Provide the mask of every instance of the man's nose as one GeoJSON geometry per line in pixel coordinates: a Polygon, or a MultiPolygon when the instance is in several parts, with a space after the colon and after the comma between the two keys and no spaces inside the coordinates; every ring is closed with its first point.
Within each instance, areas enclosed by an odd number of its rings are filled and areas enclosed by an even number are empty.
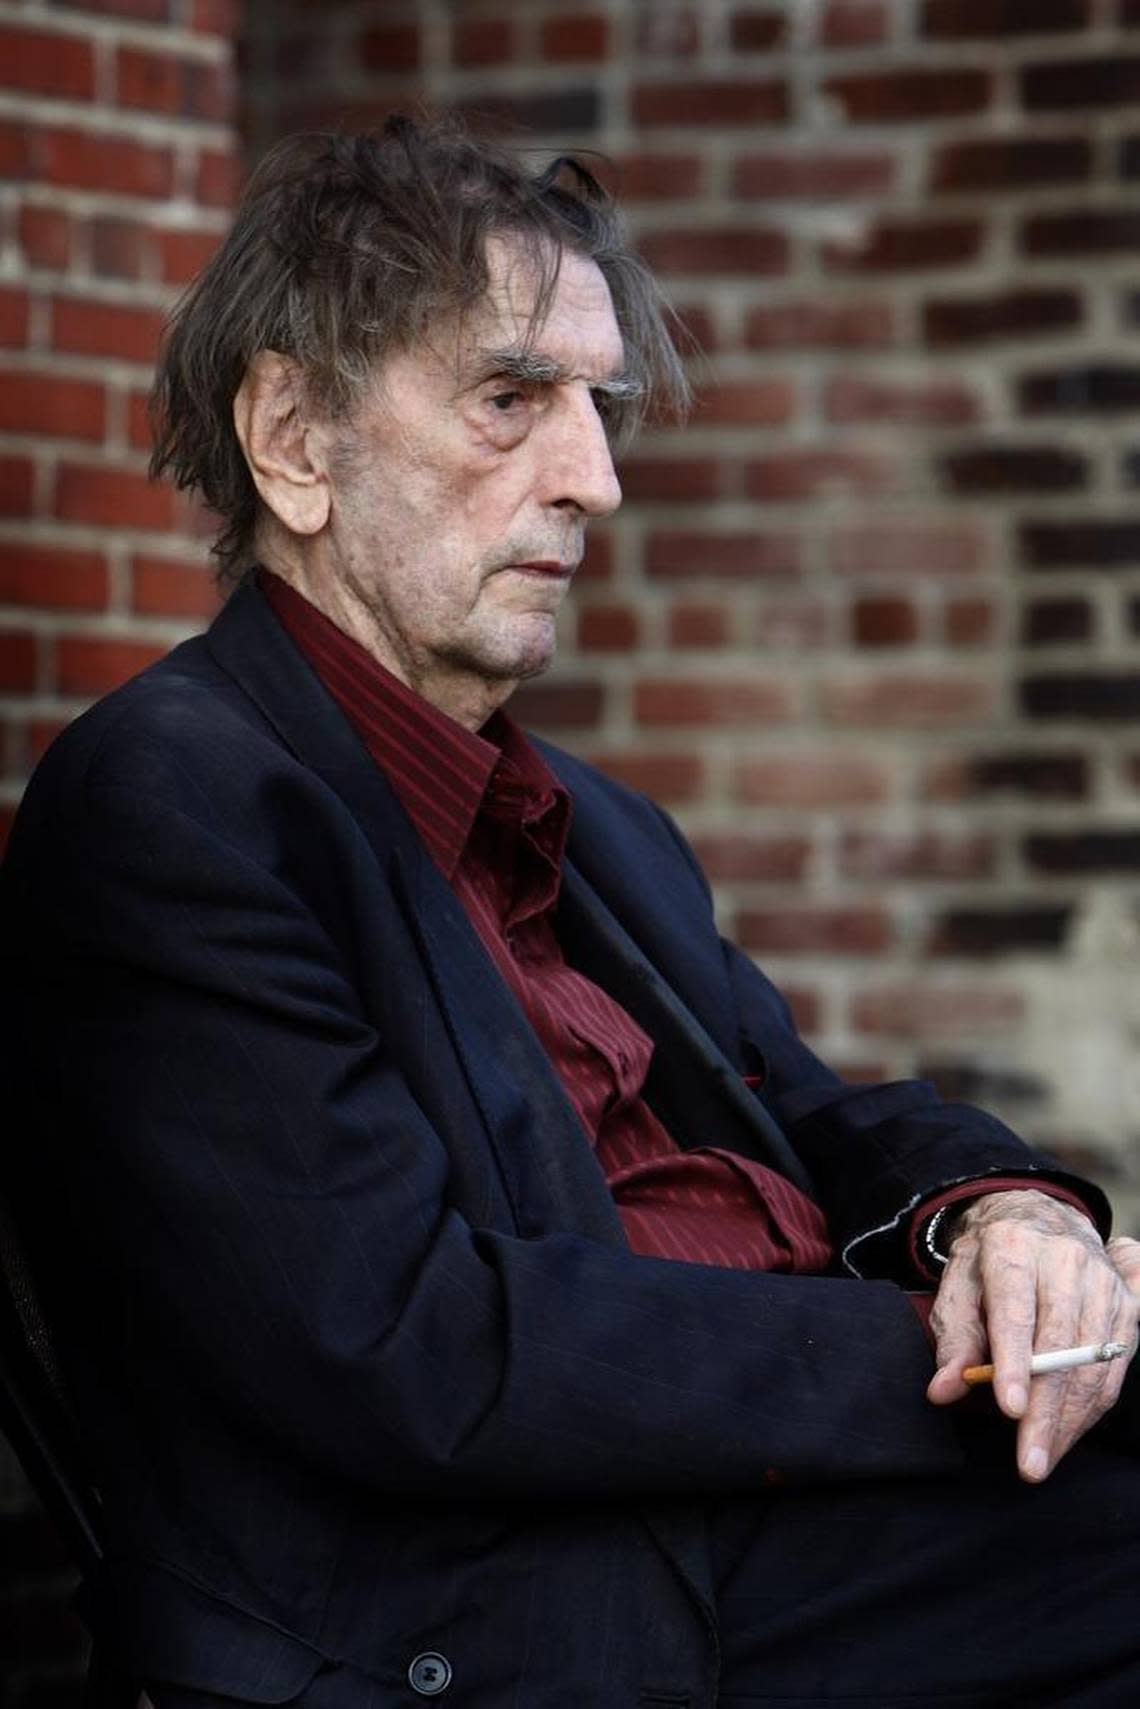
{"type": "Polygon", "coordinates": [[[622,494],[615,470],[606,430],[589,389],[583,386],[564,399],[556,434],[545,449],[551,460],[545,472],[551,504],[574,507],[589,517],[601,517],[612,513],[620,503],[622,494]]]}

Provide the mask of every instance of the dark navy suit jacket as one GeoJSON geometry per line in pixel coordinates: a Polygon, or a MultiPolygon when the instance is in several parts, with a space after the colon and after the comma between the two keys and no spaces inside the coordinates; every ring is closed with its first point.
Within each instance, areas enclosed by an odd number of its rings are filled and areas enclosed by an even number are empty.
{"type": "Polygon", "coordinates": [[[951,1423],[923,1400],[931,1357],[900,1285],[909,1208],[948,1181],[1040,1166],[1010,1132],[980,1111],[940,1104],[925,1084],[846,1087],[806,1050],[772,984],[716,934],[704,879],[662,811],[563,753],[545,750],[575,801],[558,928],[568,957],[622,1000],[657,1042],[648,1096],[680,1142],[736,1147],[809,1184],[824,1205],[844,1258],[835,1276],[809,1279],[742,1273],[632,1256],[595,1160],[543,1052],[385,780],[250,584],[212,626],[73,724],[40,767],[15,829],[2,887],[17,1144],[4,1165],[57,1311],[110,1522],[106,1616],[139,1673],[266,1702],[286,1700],[328,1661],[354,1665],[402,1703],[410,1659],[426,1649],[447,1654],[463,1704],[629,1704],[653,1690],[627,1626],[635,1607],[656,1607],[674,1648],[670,1679],[706,1679],[714,1658],[700,1504],[784,1482],[953,1474],[960,1456],[951,1423]]]}

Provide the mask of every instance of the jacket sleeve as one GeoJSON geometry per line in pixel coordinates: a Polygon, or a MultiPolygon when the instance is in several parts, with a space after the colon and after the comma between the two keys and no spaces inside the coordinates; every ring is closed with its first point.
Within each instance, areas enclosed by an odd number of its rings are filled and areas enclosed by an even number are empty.
{"type": "Polygon", "coordinates": [[[9,1030],[44,1139],[40,1187],[63,1195],[78,1241],[75,1281],[92,1295],[112,1369],[171,1352],[229,1430],[373,1491],[464,1500],[497,1491],[562,1496],[755,1489],[769,1472],[793,1480],[928,1474],[959,1463],[952,1424],[924,1401],[930,1354],[902,1291],[889,1283],[758,1275],[644,1258],[556,1230],[533,1240],[466,1221],[451,1198],[447,1139],[430,1125],[362,1005],[350,969],[273,840],[304,806],[236,782],[223,819],[200,803],[194,781],[156,792],[142,767],[118,766],[113,778],[92,777],[15,841],[5,903],[15,957],[9,1030]]]}

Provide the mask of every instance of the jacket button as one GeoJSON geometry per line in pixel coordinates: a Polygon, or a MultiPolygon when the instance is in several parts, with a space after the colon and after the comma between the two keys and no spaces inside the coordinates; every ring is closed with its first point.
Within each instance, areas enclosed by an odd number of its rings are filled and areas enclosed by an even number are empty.
{"type": "Polygon", "coordinates": [[[450,1664],[444,1656],[436,1652],[424,1652],[414,1658],[408,1669],[408,1678],[413,1691],[424,1696],[433,1696],[445,1691],[452,1679],[452,1670],[450,1664]]]}

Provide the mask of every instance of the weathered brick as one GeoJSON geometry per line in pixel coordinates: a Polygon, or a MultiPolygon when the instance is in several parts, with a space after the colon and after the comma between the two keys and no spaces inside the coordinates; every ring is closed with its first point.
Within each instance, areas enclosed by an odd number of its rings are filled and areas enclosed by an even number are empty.
{"type": "Polygon", "coordinates": [[[775,229],[746,226],[721,226],[710,228],[687,226],[682,229],[647,232],[640,237],[638,246],[647,263],[656,271],[663,273],[774,275],[787,272],[791,248],[787,233],[775,229]]]}
{"type": "Polygon", "coordinates": [[[1030,869],[1048,874],[1075,875],[1118,872],[1133,873],[1140,871],[1140,829],[1132,825],[1076,832],[1040,832],[1027,835],[1021,845],[1023,859],[1030,869]]]}
{"type": "Polygon", "coordinates": [[[1025,137],[972,139],[945,144],[933,156],[930,183],[935,192],[983,191],[987,193],[1087,180],[1092,170],[1092,146],[1089,139],[1080,135],[1069,137],[1025,137]]]}
{"type": "Polygon", "coordinates": [[[585,553],[577,573],[577,581],[582,583],[605,582],[611,580],[613,573],[613,537],[601,527],[596,527],[586,535],[585,553]]]}
{"type": "Polygon", "coordinates": [[[167,530],[173,527],[178,513],[175,495],[170,488],[150,481],[139,472],[106,464],[76,464],[63,462],[57,471],[54,500],[54,514],[63,520],[116,528],[167,530]]]}
{"type": "Polygon", "coordinates": [[[543,20],[540,29],[540,51],[544,59],[555,61],[599,61],[605,59],[609,46],[609,20],[602,13],[583,13],[552,16],[543,20]]]}
{"type": "Polygon", "coordinates": [[[784,904],[778,907],[740,909],[736,916],[735,938],[744,949],[763,955],[774,954],[880,955],[891,948],[892,934],[890,920],[884,909],[874,904],[836,906],[784,904]]]}
{"type": "Polygon", "coordinates": [[[122,47],[116,55],[117,98],[121,107],[157,112],[179,117],[223,121],[231,116],[235,96],[226,63],[133,47],[122,47]]]}
{"type": "Polygon", "coordinates": [[[597,751],[591,755],[592,762],[608,775],[628,787],[641,791],[657,801],[670,805],[690,803],[700,798],[705,786],[706,766],[702,755],[689,752],[649,752],[639,748],[629,752],[597,751]]]}
{"type": "Polygon", "coordinates": [[[831,50],[872,46],[887,40],[891,21],[890,0],[830,0],[824,7],[819,19],[818,32],[821,45],[831,50]]]}
{"type": "Polygon", "coordinates": [[[620,652],[629,651],[637,645],[639,634],[639,621],[637,609],[628,605],[589,605],[578,612],[577,639],[579,648],[585,651],[620,652]]]}
{"type": "Polygon", "coordinates": [[[960,907],[944,910],[934,922],[927,944],[927,954],[980,957],[1058,950],[1062,948],[1074,914],[1073,905],[1040,903],[1001,907],[960,907]]]}
{"type": "Polygon", "coordinates": [[[212,573],[204,563],[135,554],[131,560],[131,608],[144,615],[196,618],[207,618],[215,615],[220,603],[220,595],[212,573]]]}
{"type": "Polygon", "coordinates": [[[650,726],[759,725],[789,721],[797,714],[796,698],[793,687],[787,682],[752,678],[740,679],[685,680],[673,677],[664,679],[645,679],[634,684],[634,717],[637,723],[650,726]]]}
{"type": "Polygon", "coordinates": [[[1120,176],[1125,179],[1133,180],[1140,176],[1140,135],[1130,135],[1121,139],[1118,150],[1118,167],[1120,176]]]}
{"type": "Polygon", "coordinates": [[[1050,111],[1127,106],[1140,101],[1140,56],[1116,53],[1073,60],[1051,60],[1023,67],[1019,76],[1021,96],[1024,106],[1031,111],[1050,111]]]}
{"type": "Polygon", "coordinates": [[[512,702],[512,709],[525,725],[557,729],[573,728],[578,729],[596,728],[601,721],[604,705],[604,690],[602,684],[594,680],[565,678],[557,681],[528,683],[518,690],[512,702]]]}
{"type": "Polygon", "coordinates": [[[887,984],[873,990],[861,989],[851,1002],[851,1019],[856,1032],[892,1035],[902,1038],[938,1040],[965,1035],[987,1038],[996,1033],[1010,1031],[1020,1023],[1025,1003],[1018,991],[991,984],[942,984],[908,982],[887,984]]]}
{"type": "Polygon", "coordinates": [[[874,348],[891,344],[894,336],[894,316],[890,302],[880,301],[837,302],[833,301],[799,302],[762,306],[749,311],[745,324],[745,343],[752,348],[874,348]]]}
{"type": "Polygon", "coordinates": [[[686,59],[696,54],[700,45],[700,11],[695,4],[674,3],[666,9],[657,6],[636,8],[634,15],[634,41],[637,54],[655,58],[686,59]]]}
{"type": "Polygon", "coordinates": [[[937,576],[971,574],[986,566],[991,551],[986,530],[970,522],[902,521],[841,524],[830,534],[828,547],[831,570],[846,576],[873,576],[877,574],[904,574],[910,576],[937,576]]]}
{"type": "Polygon", "coordinates": [[[897,488],[900,478],[898,462],[886,453],[858,450],[829,450],[813,446],[774,452],[748,461],[743,469],[743,489],[748,496],[769,502],[790,501],[858,495],[879,496],[897,488]]]}
{"type": "Polygon", "coordinates": [[[0,293],[0,348],[22,348],[27,342],[30,300],[28,291],[17,288],[1,288],[0,293]]]}
{"type": "Polygon", "coordinates": [[[151,228],[142,221],[110,216],[98,216],[91,223],[91,261],[93,271],[98,275],[139,280],[149,272],[154,249],[151,228]]]}
{"type": "Polygon", "coordinates": [[[646,544],[646,571],[653,578],[720,578],[745,581],[775,577],[783,578],[797,575],[799,571],[799,542],[795,535],[750,530],[742,533],[676,530],[650,532],[646,544]]]}
{"type": "Polygon", "coordinates": [[[688,199],[699,195],[702,187],[704,162],[698,153],[652,152],[621,154],[614,163],[614,170],[605,176],[621,201],[688,199]]]}
{"type": "Polygon", "coordinates": [[[55,639],[55,684],[57,691],[65,694],[94,695],[108,692],[161,657],[166,650],[163,645],[118,637],[83,635],[63,635],[55,639]]]}
{"type": "Polygon", "coordinates": [[[692,836],[692,846],[705,873],[713,883],[750,882],[795,882],[805,878],[813,846],[806,836],[794,834],[764,835],[736,832],[710,832],[692,836]]]}
{"type": "Polygon", "coordinates": [[[632,456],[622,460],[618,471],[623,493],[627,501],[638,502],[664,501],[672,504],[711,501],[720,495],[722,466],[716,458],[632,456]]]}
{"type": "Polygon", "coordinates": [[[1088,485],[1089,461],[1080,453],[1049,446],[988,443],[959,449],[944,456],[940,461],[941,472],[950,490],[962,494],[980,494],[1069,491],[1088,485]]]}
{"type": "Polygon", "coordinates": [[[980,298],[955,298],[934,299],[924,303],[922,316],[925,341],[931,346],[940,347],[1031,337],[1046,333],[1069,330],[1080,325],[1083,318],[1082,301],[1077,291],[1066,289],[1020,289],[980,298]]]}
{"type": "Polygon", "coordinates": [[[472,17],[454,19],[452,23],[451,51],[454,64],[466,67],[488,66],[509,63],[514,57],[514,19],[509,17],[472,17]]]}
{"type": "Polygon", "coordinates": [[[670,80],[634,84],[631,101],[634,124],[648,126],[710,125],[719,127],[783,122],[789,113],[787,84],[781,79],[742,78],[738,80],[670,80]]]}
{"type": "Polygon", "coordinates": [[[824,93],[837,103],[848,124],[918,122],[979,112],[988,105],[991,92],[990,73],[971,67],[936,67],[913,66],[836,75],[824,81],[824,93]]]}
{"type": "Polygon", "coordinates": [[[193,30],[198,33],[222,36],[229,43],[239,36],[240,0],[193,0],[190,22],[193,30]]]}
{"type": "Polygon", "coordinates": [[[979,755],[936,760],[927,770],[922,783],[922,792],[925,798],[950,801],[1005,795],[1015,799],[1084,800],[1090,793],[1091,775],[1087,755],[1070,751],[1041,752],[1015,751],[1003,754],[979,755]]]}
{"type": "Polygon", "coordinates": [[[104,432],[106,412],[106,395],[104,386],[95,382],[56,374],[17,369],[0,372],[0,431],[100,441],[104,432]]]}
{"type": "Polygon", "coordinates": [[[894,181],[896,162],[895,156],[885,152],[854,152],[849,149],[814,150],[807,152],[800,150],[750,154],[737,159],[732,174],[732,191],[738,198],[791,198],[828,200],[850,196],[881,196],[889,191],[894,181]]]}
{"type": "Polygon", "coordinates": [[[1016,386],[1018,406],[1024,414],[1111,412],[1140,408],[1140,368],[1122,363],[1101,363],[1097,362],[1038,371],[1023,376],[1016,386]]]}
{"type": "Polygon", "coordinates": [[[921,33],[935,39],[988,38],[1031,34],[1069,32],[1083,30],[1089,21],[1089,0],[924,0],[921,16],[921,33]]]}
{"type": "Polygon", "coordinates": [[[864,748],[838,749],[825,750],[801,749],[738,760],[733,773],[734,798],[749,806],[795,807],[809,809],[880,804],[892,795],[892,780],[888,767],[864,748]]]}
{"type": "Polygon", "coordinates": [[[373,25],[361,31],[357,39],[360,62],[364,69],[371,72],[390,73],[413,71],[420,66],[422,49],[420,30],[414,23],[382,23],[373,25]]]}
{"type": "Polygon", "coordinates": [[[240,163],[234,151],[204,148],[199,155],[195,186],[195,200],[205,207],[229,209],[236,200],[240,178],[240,163]]]}
{"type": "Polygon", "coordinates": [[[891,647],[910,644],[918,638],[920,624],[918,611],[913,602],[899,597],[882,596],[874,597],[869,596],[854,602],[852,610],[852,636],[857,645],[865,647],[891,647]]]}
{"type": "Polygon", "coordinates": [[[893,880],[966,880],[990,877],[996,869],[997,849],[992,834],[962,829],[946,830],[930,828],[913,831],[846,830],[841,836],[838,853],[839,869],[844,878],[873,882],[893,880]]]}
{"type": "Polygon", "coordinates": [[[991,681],[932,672],[921,675],[891,675],[869,679],[839,678],[822,683],[820,690],[821,717],[829,723],[864,727],[933,728],[988,721],[995,709],[995,686],[991,681]]]}
{"type": "Polygon", "coordinates": [[[221,240],[218,233],[172,228],[162,228],[156,234],[160,275],[164,282],[180,284],[189,281],[199,273],[216,251],[221,240]]]}
{"type": "Polygon", "coordinates": [[[692,420],[698,426],[723,425],[779,426],[787,423],[796,413],[797,391],[794,381],[788,378],[773,377],[743,381],[724,381],[707,384],[699,389],[695,398],[692,420]]]}
{"type": "Polygon", "coordinates": [[[60,99],[88,101],[95,97],[95,74],[93,43],[77,34],[12,27],[5,24],[0,29],[0,83],[5,89],[60,99]]]}
{"type": "Polygon", "coordinates": [[[31,458],[24,456],[0,456],[0,517],[28,517],[31,513],[33,490],[34,466],[31,458]]]}
{"type": "Polygon", "coordinates": [[[1118,206],[1113,208],[1079,209],[1064,212],[1033,215],[1022,222],[1019,238],[1021,252],[1032,257],[1103,255],[1130,253],[1140,250],[1140,216],[1134,208],[1118,206]]]}
{"type": "Polygon", "coordinates": [[[783,43],[788,20],[780,12],[768,8],[738,10],[733,13],[730,22],[730,43],[735,52],[770,51],[783,43]]]}
{"type": "Polygon", "coordinates": [[[823,406],[827,420],[838,423],[877,422],[938,427],[970,425],[980,418],[982,411],[978,395],[967,382],[955,379],[921,380],[899,379],[868,375],[840,374],[828,379],[823,390],[823,406]]]}
{"type": "Polygon", "coordinates": [[[1085,517],[1076,517],[1057,520],[1024,522],[1019,526],[1018,537],[1021,560],[1031,568],[1047,570],[1089,565],[1105,568],[1131,568],[1140,564],[1140,517],[1102,519],[1085,517]]]}
{"type": "Polygon", "coordinates": [[[83,130],[51,127],[33,136],[32,147],[37,174],[44,183],[151,198],[170,198],[173,188],[174,155],[170,147],[136,141],[132,138],[98,134],[83,130]]]}
{"type": "Polygon", "coordinates": [[[74,225],[71,216],[63,209],[26,203],[18,210],[17,221],[18,239],[28,265],[34,269],[66,270],[71,262],[74,225]]]}
{"type": "Polygon", "coordinates": [[[1088,601],[1080,598],[1031,601],[1022,608],[1021,641],[1024,646],[1055,645],[1061,643],[1088,641],[1093,633],[1093,613],[1088,601]]]}
{"type": "MultiPolygon", "coordinates": [[[[513,95],[497,91],[486,91],[466,97],[457,104],[457,110],[475,129],[502,132],[530,131],[557,137],[569,132],[595,132],[602,120],[602,92],[595,84],[569,87],[557,86],[527,94],[513,95]]],[[[398,110],[406,104],[406,99],[392,102],[392,110],[398,110]]]]}
{"type": "Polygon", "coordinates": [[[731,615],[724,605],[712,605],[683,602],[671,606],[667,616],[667,641],[670,646],[677,649],[696,648],[713,648],[725,645],[731,637],[731,615]]]}
{"type": "Polygon", "coordinates": [[[983,221],[973,218],[950,220],[882,220],[853,240],[829,240],[822,245],[821,252],[825,266],[832,272],[903,272],[950,268],[975,260],[981,252],[984,230],[983,221]]]}
{"type": "Polygon", "coordinates": [[[1097,721],[1131,721],[1140,716],[1140,673],[1122,673],[1106,671],[1098,673],[1066,674],[1054,673],[1025,677],[1019,685],[1019,704],[1027,717],[1042,719],[1081,719],[1097,721]]]}
{"type": "Polygon", "coordinates": [[[944,631],[946,642],[952,647],[967,647],[994,642],[999,636],[1000,607],[992,600],[981,597],[950,598],[946,603],[944,614],[944,631]]]}
{"type": "Polygon", "coordinates": [[[36,686],[38,671],[36,637],[27,631],[8,630],[0,633],[0,688],[6,692],[21,693],[31,692],[36,686]]]}
{"type": "Polygon", "coordinates": [[[806,599],[785,597],[762,599],[755,608],[750,639],[754,646],[776,652],[798,652],[816,650],[825,645],[829,639],[831,608],[822,598],[806,599]]]}
{"type": "Polygon", "coordinates": [[[108,586],[107,565],[102,553],[70,548],[7,541],[0,550],[0,602],[11,604],[66,609],[101,609],[106,605],[108,586]]]}
{"type": "Polygon", "coordinates": [[[77,354],[118,357],[125,360],[149,364],[154,361],[165,319],[159,310],[87,298],[55,297],[52,304],[52,344],[55,349],[77,354]]]}

